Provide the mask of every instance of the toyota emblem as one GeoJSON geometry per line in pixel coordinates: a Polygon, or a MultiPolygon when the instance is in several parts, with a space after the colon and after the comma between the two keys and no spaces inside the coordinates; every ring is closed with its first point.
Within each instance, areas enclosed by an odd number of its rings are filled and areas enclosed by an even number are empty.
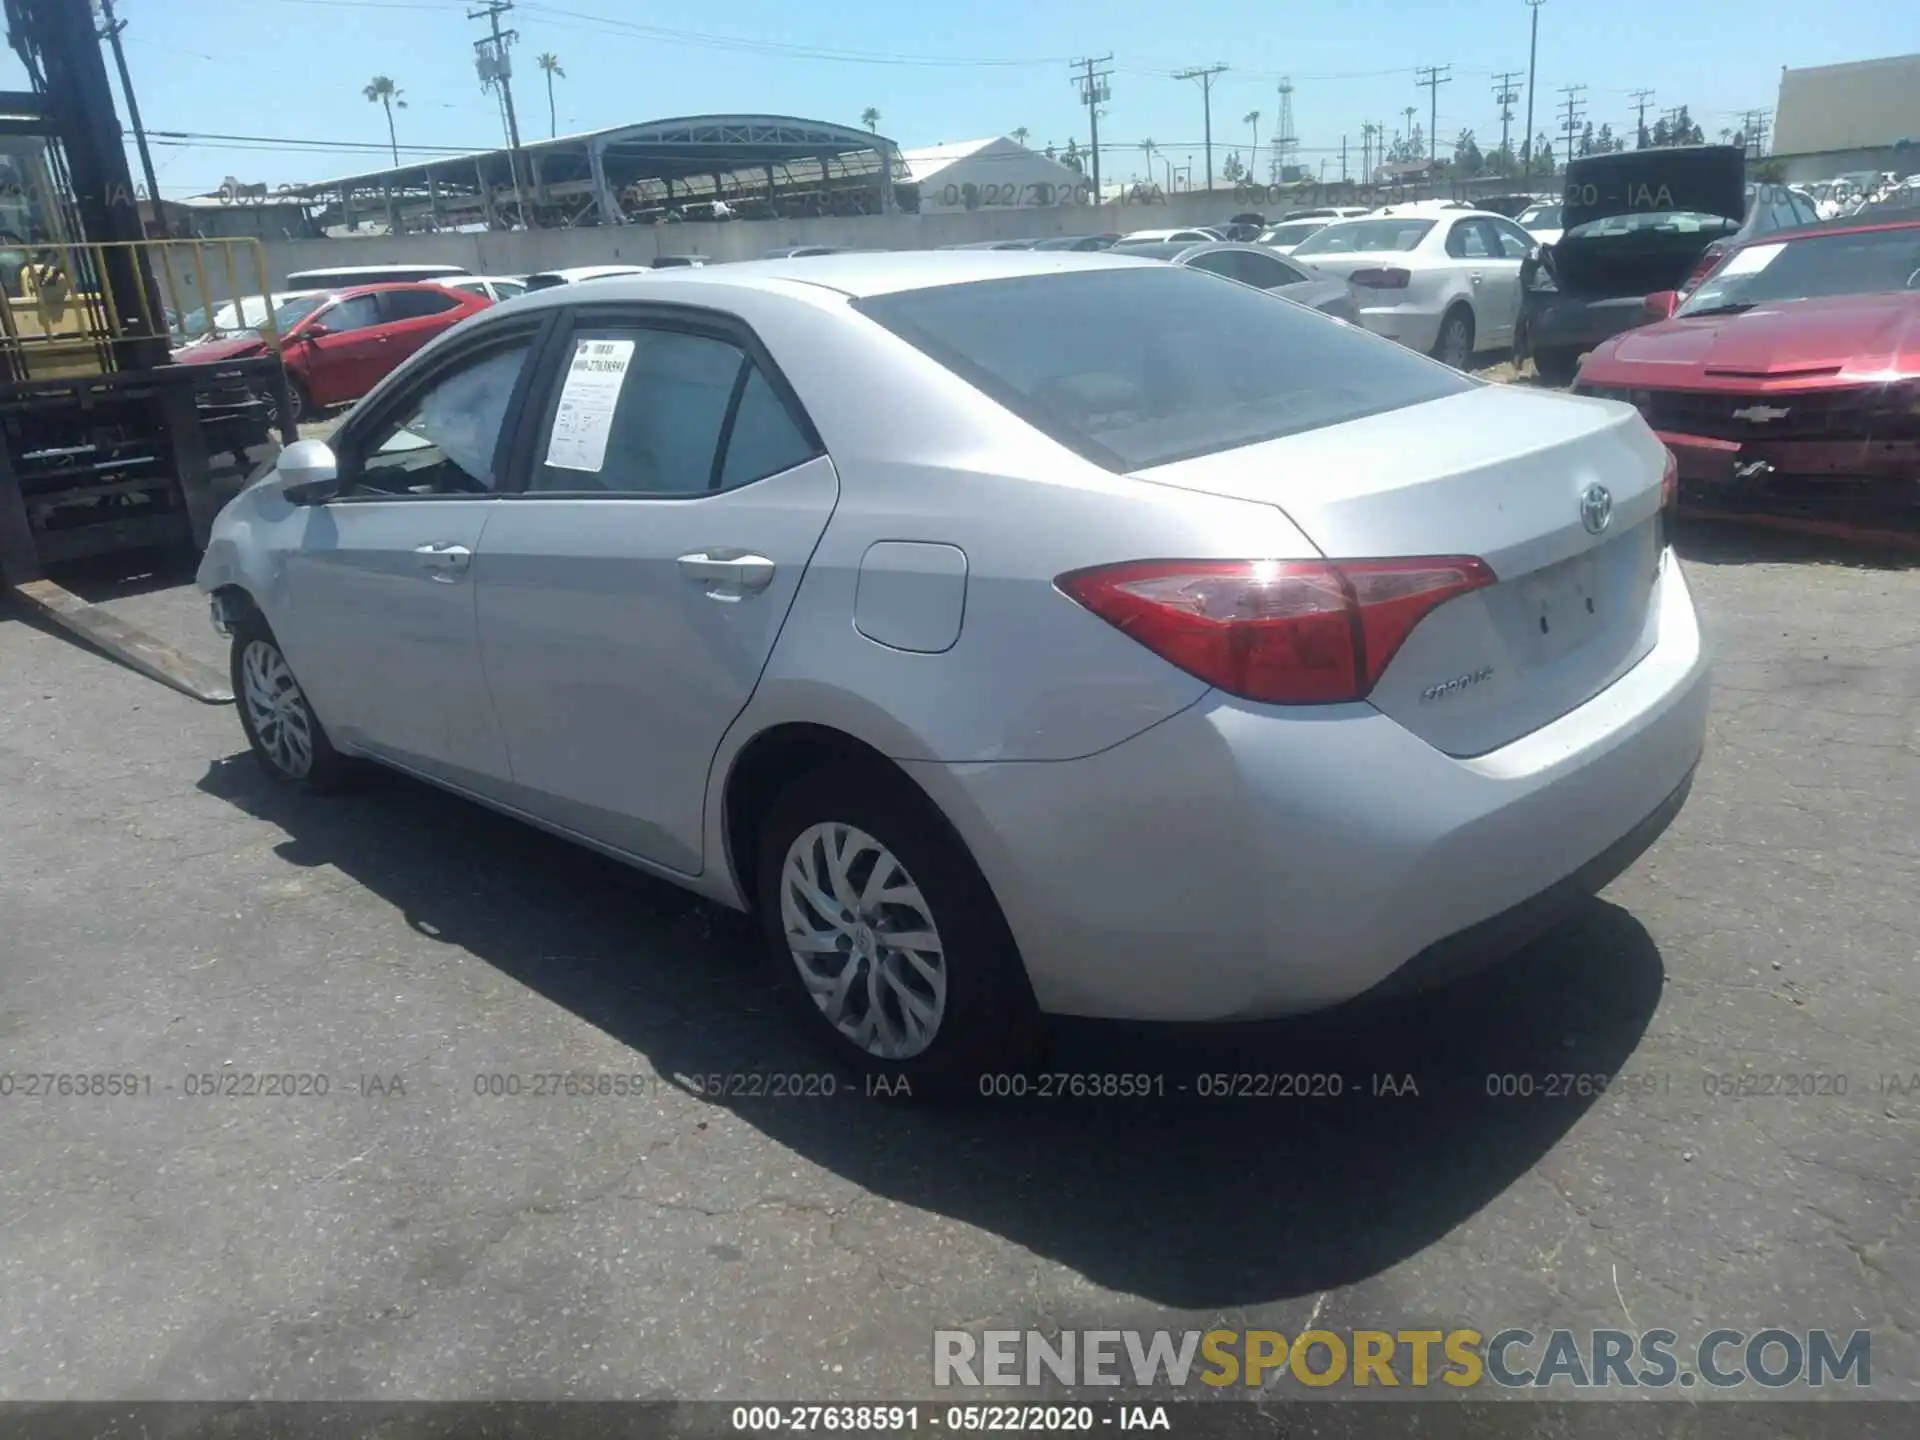
{"type": "Polygon", "coordinates": [[[1598,535],[1605,531],[1611,522],[1613,501],[1610,491],[1603,486],[1595,484],[1589,486],[1580,497],[1580,515],[1584,528],[1591,534],[1598,535]]]}

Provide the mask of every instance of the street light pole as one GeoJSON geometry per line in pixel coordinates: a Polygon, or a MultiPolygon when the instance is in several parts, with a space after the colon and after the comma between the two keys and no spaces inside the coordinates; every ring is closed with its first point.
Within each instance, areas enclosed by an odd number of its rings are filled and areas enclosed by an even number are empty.
{"type": "Polygon", "coordinates": [[[1531,150],[1534,133],[1534,106],[1535,74],[1537,58],[1538,10],[1545,0],[1525,0],[1531,12],[1531,29],[1527,99],[1527,131],[1523,144],[1523,175],[1531,177],[1531,150]]]}

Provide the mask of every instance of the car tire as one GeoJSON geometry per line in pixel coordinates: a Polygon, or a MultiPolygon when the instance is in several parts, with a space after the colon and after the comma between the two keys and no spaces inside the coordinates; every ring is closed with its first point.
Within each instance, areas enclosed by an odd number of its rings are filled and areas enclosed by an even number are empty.
{"type": "Polygon", "coordinates": [[[331,793],[347,787],[358,776],[355,763],[337,752],[310,705],[272,631],[257,611],[250,611],[234,625],[230,658],[230,679],[242,728],[256,761],[272,780],[291,788],[316,793],[331,793]]]}
{"type": "MultiPolygon", "coordinates": [[[[287,376],[287,390],[292,411],[291,422],[297,425],[312,420],[317,413],[310,391],[299,377],[290,372],[287,376]]],[[[277,398],[269,390],[263,398],[270,423],[278,425],[279,421],[277,398]]]]}
{"type": "Polygon", "coordinates": [[[773,803],[759,833],[756,898],[767,964],[782,997],[805,1029],[879,1093],[947,1097],[980,1094],[993,1076],[1021,1072],[1038,1059],[1042,1022],[1016,946],[989,887],[963,844],[934,806],[904,779],[869,765],[839,765],[800,777],[773,803]],[[886,936],[911,932],[931,942],[908,951],[888,947],[886,936]]]}
{"type": "Polygon", "coordinates": [[[1580,351],[1561,348],[1535,350],[1532,356],[1535,373],[1545,383],[1558,387],[1570,386],[1577,374],[1581,357],[1580,351]]]}
{"type": "Polygon", "coordinates": [[[1470,365],[1474,351],[1475,324],[1471,308],[1463,304],[1456,304],[1444,314],[1432,354],[1434,358],[1459,370],[1465,370],[1470,365]]]}

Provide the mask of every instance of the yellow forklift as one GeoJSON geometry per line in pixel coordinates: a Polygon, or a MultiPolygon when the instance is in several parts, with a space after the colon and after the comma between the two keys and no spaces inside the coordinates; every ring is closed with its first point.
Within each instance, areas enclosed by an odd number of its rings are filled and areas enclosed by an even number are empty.
{"type": "Polygon", "coordinates": [[[213,457],[230,454],[242,468],[251,447],[296,439],[272,312],[270,280],[262,247],[255,239],[147,239],[129,171],[89,0],[3,0],[8,41],[25,65],[32,90],[0,93],[0,482],[0,595],[14,599],[140,671],[211,704],[232,701],[225,678],[60,587],[47,573],[68,562],[127,552],[204,547],[220,502],[213,457]],[[267,354],[216,366],[175,363],[174,350],[225,310],[241,325],[258,314],[267,354]]]}

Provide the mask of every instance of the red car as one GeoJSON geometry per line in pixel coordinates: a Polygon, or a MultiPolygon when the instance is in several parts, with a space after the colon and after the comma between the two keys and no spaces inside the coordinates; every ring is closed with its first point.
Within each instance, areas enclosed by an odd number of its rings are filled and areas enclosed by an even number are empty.
{"type": "MultiPolygon", "coordinates": [[[[322,410],[358,399],[402,362],[448,328],[494,303],[483,295],[424,283],[392,283],[345,288],[288,300],[275,311],[274,322],[281,341],[295,421],[322,410]]],[[[266,343],[258,332],[227,339],[202,341],[173,352],[180,363],[215,364],[265,353],[266,343]]]]}
{"type": "Polygon", "coordinates": [[[1732,249],[1681,304],[1672,290],[1647,296],[1646,307],[1661,323],[1621,333],[1592,352],[1580,367],[1574,392],[1632,402],[1677,458],[1682,511],[1920,548],[1920,216],[1874,223],[1836,222],[1768,235],[1732,249]]]}

